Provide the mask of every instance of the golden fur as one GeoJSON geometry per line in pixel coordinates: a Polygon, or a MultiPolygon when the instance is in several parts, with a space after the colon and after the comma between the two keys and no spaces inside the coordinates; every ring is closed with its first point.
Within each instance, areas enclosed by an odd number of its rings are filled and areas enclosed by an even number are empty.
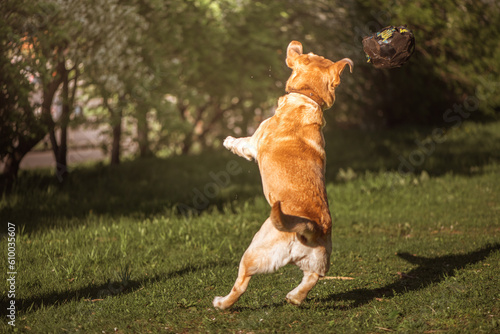
{"type": "Polygon", "coordinates": [[[245,291],[252,274],[272,272],[289,263],[294,264],[303,270],[305,276],[300,284],[285,297],[289,303],[300,305],[320,277],[325,275],[329,268],[331,248],[331,219],[325,185],[324,173],[326,161],[322,131],[324,123],[323,110],[330,108],[335,100],[335,88],[340,84],[340,75],[347,64],[352,71],[353,62],[347,58],[334,62],[311,53],[303,55],[301,43],[292,40],[287,49],[286,63],[293,70],[286,86],[287,95],[280,97],[275,115],[263,122],[252,137],[239,138],[227,137],[223,145],[232,152],[249,160],[255,159],[258,163],[262,181],[264,194],[271,206],[271,214],[256,234],[241,260],[237,279],[230,293],[224,297],[216,297],[213,303],[216,308],[225,309],[233,305],[245,291]]]}

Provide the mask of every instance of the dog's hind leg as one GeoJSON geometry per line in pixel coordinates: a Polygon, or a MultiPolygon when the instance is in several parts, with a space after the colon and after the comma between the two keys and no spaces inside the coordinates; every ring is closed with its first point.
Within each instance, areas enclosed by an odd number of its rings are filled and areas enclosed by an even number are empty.
{"type": "Polygon", "coordinates": [[[276,229],[270,219],[268,219],[254,237],[250,245],[241,259],[237,279],[230,293],[224,297],[214,297],[213,306],[219,309],[227,309],[235,303],[246,290],[251,277],[256,274],[263,273],[271,273],[290,262],[289,251],[287,248],[291,234],[281,232],[276,229]]]}
{"type": "Polygon", "coordinates": [[[232,306],[246,290],[251,277],[256,274],[275,271],[272,265],[271,249],[267,249],[260,247],[259,242],[260,244],[259,234],[262,230],[257,233],[257,234],[249,247],[245,252],[240,262],[238,276],[234,285],[230,293],[224,297],[215,297],[213,304],[215,308],[222,309],[226,309],[232,306]]]}
{"type": "Polygon", "coordinates": [[[232,306],[240,297],[246,290],[251,277],[245,264],[244,263],[244,257],[240,264],[238,276],[234,285],[231,291],[227,296],[223,297],[218,296],[214,298],[213,303],[215,308],[223,310],[228,308],[232,306]]]}
{"type": "Polygon", "coordinates": [[[316,273],[304,271],[304,275],[302,281],[299,286],[298,286],[293,290],[288,293],[286,297],[287,302],[296,305],[300,305],[305,299],[310,290],[315,286],[320,276],[316,273]]]}

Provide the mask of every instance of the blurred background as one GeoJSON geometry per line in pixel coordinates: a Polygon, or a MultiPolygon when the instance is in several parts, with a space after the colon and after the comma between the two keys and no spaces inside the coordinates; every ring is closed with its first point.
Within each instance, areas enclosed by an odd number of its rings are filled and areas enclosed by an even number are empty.
{"type": "MultiPolygon", "coordinates": [[[[102,160],[112,165],[147,157],[168,158],[181,155],[194,155],[213,149],[222,150],[221,143],[226,135],[250,136],[261,121],[273,114],[278,97],[284,94],[285,83],[291,72],[285,65],[285,50],[291,40],[302,41],[305,52],[313,52],[333,60],[349,57],[355,62],[354,74],[344,73],[334,107],[325,113],[327,123],[326,134],[354,129],[349,138],[368,144],[388,130],[399,132],[400,136],[383,137],[378,155],[391,155],[393,163],[376,167],[391,169],[402,168],[397,145],[401,140],[401,134],[409,134],[410,152],[420,147],[413,131],[426,134],[436,143],[448,129],[459,127],[466,119],[488,124],[498,119],[500,108],[500,4],[493,0],[400,1],[396,0],[324,1],[176,0],[3,0],[0,5],[0,157],[2,161],[1,191],[11,191],[20,177],[20,168],[51,166],[60,183],[70,175],[68,165],[90,160],[102,160]],[[379,71],[366,61],[360,40],[386,26],[404,24],[412,30],[416,39],[415,53],[407,64],[397,69],[379,71]]],[[[404,159],[412,165],[421,165],[411,162],[411,154],[404,159]]]]}
{"type": "MultiPolygon", "coordinates": [[[[15,300],[19,332],[45,333],[212,332],[417,332],[499,332],[500,219],[500,2],[496,0],[39,0],[0,0],[0,226],[0,263],[15,262],[18,279],[14,285],[9,271],[0,272],[4,285],[0,307],[7,310],[15,300]],[[291,71],[285,64],[286,48],[292,39],[302,42],[305,54],[311,52],[335,61],[349,56],[354,62],[353,74],[344,70],[333,107],[325,112],[326,186],[334,227],[330,277],[317,286],[305,306],[298,309],[283,305],[285,293],[300,280],[297,267],[284,268],[276,275],[263,275],[252,280],[250,291],[233,311],[213,313],[212,298],[230,291],[242,253],[269,213],[269,205],[264,198],[257,164],[232,154],[221,145],[225,136],[250,136],[263,120],[273,115],[291,71]],[[415,33],[415,52],[403,67],[380,71],[367,62],[361,39],[389,26],[405,25],[415,33]],[[18,243],[12,259],[12,228],[18,243]],[[10,298],[13,286],[17,296],[10,298]]],[[[0,320],[0,333],[10,331],[8,322],[0,320]]]]}

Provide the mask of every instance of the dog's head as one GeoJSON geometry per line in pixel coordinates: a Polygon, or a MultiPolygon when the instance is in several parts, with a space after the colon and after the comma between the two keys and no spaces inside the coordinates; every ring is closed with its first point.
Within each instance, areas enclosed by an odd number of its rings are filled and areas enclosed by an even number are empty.
{"type": "Polygon", "coordinates": [[[307,54],[303,54],[302,43],[293,41],[288,45],[286,63],[293,71],[287,82],[286,87],[286,92],[298,92],[310,97],[321,105],[323,109],[327,109],[331,107],[335,100],[335,89],[340,83],[340,76],[345,66],[349,65],[351,73],[354,64],[351,59],[347,58],[334,62],[312,53],[307,54]]]}

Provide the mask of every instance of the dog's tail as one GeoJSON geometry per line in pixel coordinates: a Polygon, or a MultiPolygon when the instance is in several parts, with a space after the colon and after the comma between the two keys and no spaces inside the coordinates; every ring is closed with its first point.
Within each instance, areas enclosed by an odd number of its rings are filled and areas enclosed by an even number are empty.
{"type": "Polygon", "coordinates": [[[315,222],[303,217],[288,215],[283,213],[281,209],[281,201],[276,201],[272,206],[270,217],[273,224],[279,231],[286,232],[293,232],[297,233],[304,242],[308,242],[313,240],[319,231],[318,225],[315,222]]]}

